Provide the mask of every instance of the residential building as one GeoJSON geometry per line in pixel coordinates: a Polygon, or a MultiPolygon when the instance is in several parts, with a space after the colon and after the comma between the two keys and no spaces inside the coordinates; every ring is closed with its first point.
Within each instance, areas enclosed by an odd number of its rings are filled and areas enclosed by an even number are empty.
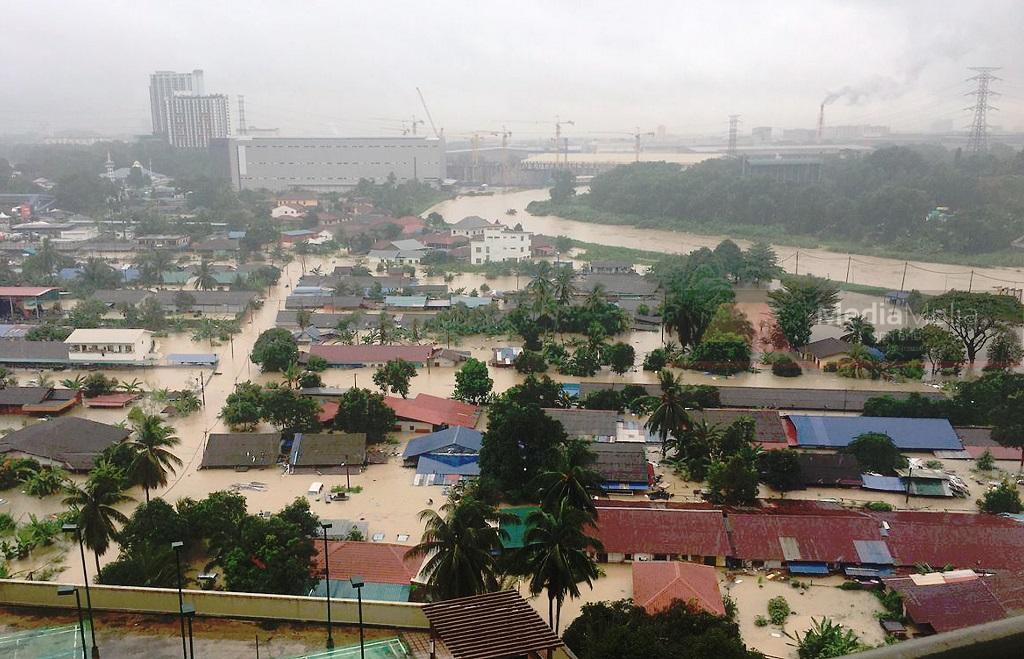
{"type": "Polygon", "coordinates": [[[754,423],[754,441],[764,449],[783,448],[788,446],[788,440],[782,418],[776,410],[762,410],[705,409],[689,411],[691,422],[705,421],[709,426],[718,426],[724,428],[743,418],[751,419],[754,423]]]}
{"type": "Polygon", "coordinates": [[[544,413],[561,424],[569,438],[582,439],[593,442],[614,442],[618,434],[619,414],[616,410],[593,410],[577,408],[545,408],[544,413]]]}
{"type": "Polygon", "coordinates": [[[127,429],[73,416],[67,416],[43,421],[13,431],[0,439],[0,453],[6,453],[8,458],[32,458],[45,465],[78,472],[89,471],[104,450],[127,439],[131,432],[127,429]]]}
{"type": "Polygon", "coordinates": [[[406,466],[415,466],[423,456],[474,456],[478,454],[482,445],[482,433],[470,428],[456,425],[436,432],[410,439],[403,452],[403,461],[406,466]]]}
{"type": "Polygon", "coordinates": [[[473,429],[478,424],[481,413],[481,407],[458,401],[422,393],[411,399],[386,397],[385,402],[395,412],[397,420],[394,430],[400,432],[429,433],[458,426],[473,429]]]}
{"type": "Polygon", "coordinates": [[[836,363],[848,357],[852,346],[851,344],[836,338],[831,337],[808,343],[800,349],[803,356],[807,360],[812,361],[817,365],[822,368],[831,363],[836,363]]]}
{"type": "Polygon", "coordinates": [[[308,359],[308,356],[318,356],[324,358],[330,366],[337,368],[377,368],[392,360],[403,359],[410,362],[419,367],[425,367],[430,360],[435,350],[430,346],[358,345],[312,345],[309,350],[308,355],[302,355],[299,359],[308,359]]]}
{"type": "Polygon", "coordinates": [[[500,262],[528,260],[531,256],[531,232],[513,230],[502,227],[484,228],[481,235],[471,240],[470,246],[471,260],[473,264],[480,264],[488,262],[500,262]]]}
{"type": "Polygon", "coordinates": [[[291,190],[274,195],[273,200],[275,204],[293,206],[304,208],[315,208],[319,206],[318,196],[314,193],[302,190],[291,190]]]}
{"type": "Polygon", "coordinates": [[[316,542],[317,553],[313,558],[314,574],[323,574],[326,566],[331,577],[329,584],[322,578],[311,592],[310,596],[325,597],[329,588],[331,598],[346,599],[356,599],[356,593],[350,582],[351,577],[358,576],[363,580],[362,597],[367,600],[377,601],[408,602],[410,597],[412,581],[416,576],[424,559],[420,557],[407,557],[409,547],[405,545],[364,541],[330,540],[326,542],[326,551],[323,542],[316,542]]]}
{"type": "Polygon", "coordinates": [[[963,451],[963,445],[948,420],[935,418],[863,417],[851,417],[820,415],[802,415],[792,414],[785,418],[787,434],[795,439],[795,444],[802,448],[820,448],[843,449],[859,435],[866,433],[879,433],[887,435],[892,439],[896,447],[902,450],[928,452],[936,450],[963,451]]]}
{"type": "Polygon", "coordinates": [[[167,100],[168,140],[171,145],[183,149],[207,149],[211,139],[226,138],[230,133],[230,127],[227,96],[222,94],[202,95],[188,95],[177,93],[167,100]]]}
{"type": "Polygon", "coordinates": [[[56,341],[0,340],[0,365],[28,368],[53,367],[67,367],[70,363],[68,345],[62,342],[56,341]]]}
{"type": "Polygon", "coordinates": [[[331,473],[335,474],[344,473],[352,467],[361,468],[366,462],[366,433],[296,433],[288,458],[289,470],[292,473],[300,472],[331,473]]]}
{"type": "Polygon", "coordinates": [[[306,212],[303,208],[296,205],[284,204],[277,206],[271,210],[271,217],[275,219],[286,217],[291,218],[299,218],[304,217],[306,212]]]}
{"type": "Polygon", "coordinates": [[[261,468],[277,464],[281,453],[281,433],[213,433],[208,436],[199,468],[228,468],[239,470],[254,468],[261,468]]]}
{"type": "Polygon", "coordinates": [[[21,386],[9,385],[0,390],[0,414],[29,415],[40,415],[51,416],[60,414],[72,408],[80,402],[80,392],[69,389],[57,389],[46,386],[21,386]]]}
{"type": "Polygon", "coordinates": [[[632,442],[594,442],[588,447],[596,457],[593,468],[603,480],[602,489],[608,492],[634,493],[648,491],[653,477],[653,468],[648,465],[645,444],[632,442]]]}
{"type": "Polygon", "coordinates": [[[211,145],[223,176],[230,178],[236,190],[267,188],[279,192],[297,188],[307,191],[326,192],[351,189],[362,179],[383,182],[393,175],[398,183],[414,180],[439,185],[445,177],[444,140],[417,136],[369,138],[300,138],[244,136],[214,141],[211,145]]]}
{"type": "Polygon", "coordinates": [[[717,573],[714,567],[681,561],[650,561],[646,562],[633,562],[632,567],[633,591],[632,600],[652,615],[670,607],[675,600],[679,600],[692,607],[700,609],[717,616],[726,616],[726,610],[719,586],[717,573]]]}
{"type": "Polygon", "coordinates": [[[168,101],[177,93],[204,94],[204,75],[202,69],[196,69],[189,73],[180,73],[172,71],[158,71],[150,75],[150,83],[149,87],[150,97],[152,129],[152,134],[165,136],[169,133],[168,108],[168,101]]]}
{"type": "Polygon", "coordinates": [[[623,261],[593,261],[588,264],[587,272],[595,274],[635,274],[634,266],[631,262],[623,261]]]}
{"type": "Polygon", "coordinates": [[[491,222],[481,217],[475,216],[468,216],[456,223],[450,226],[451,236],[464,237],[472,239],[482,237],[486,229],[496,228],[502,226],[497,222],[491,222]]]}
{"type": "Polygon", "coordinates": [[[64,342],[68,347],[68,355],[71,363],[92,364],[132,364],[136,365],[151,364],[156,360],[155,345],[152,332],[142,329],[120,329],[98,328],[96,329],[76,329],[64,342]]]}
{"type": "Polygon", "coordinates": [[[178,250],[185,249],[189,244],[190,240],[189,236],[180,234],[164,235],[141,235],[135,237],[135,242],[141,247],[151,249],[161,249],[178,250]]]}

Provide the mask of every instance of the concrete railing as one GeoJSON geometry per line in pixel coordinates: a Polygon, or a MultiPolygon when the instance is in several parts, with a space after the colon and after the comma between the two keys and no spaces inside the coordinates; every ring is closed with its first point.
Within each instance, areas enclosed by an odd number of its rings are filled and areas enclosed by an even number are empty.
{"type": "Polygon", "coordinates": [[[846,656],[852,659],[993,659],[1008,657],[1020,657],[1024,646],[1024,616],[1016,616],[1008,618],[926,637],[921,637],[846,656]]]}
{"type": "MultiPolygon", "coordinates": [[[[198,616],[314,622],[326,622],[326,604],[324,598],[296,596],[198,590],[185,590],[184,600],[193,605],[198,616]]],[[[178,614],[177,590],[166,589],[97,585],[89,585],[93,608],[99,610],[146,614],[178,614]]],[[[15,580],[0,580],[0,601],[3,605],[69,609],[69,598],[57,596],[57,587],[64,583],[15,580]]],[[[363,620],[366,625],[407,629],[428,629],[429,625],[421,604],[363,600],[363,620]]],[[[332,599],[331,610],[332,620],[339,624],[356,624],[358,620],[357,601],[347,599],[332,599]]]]}

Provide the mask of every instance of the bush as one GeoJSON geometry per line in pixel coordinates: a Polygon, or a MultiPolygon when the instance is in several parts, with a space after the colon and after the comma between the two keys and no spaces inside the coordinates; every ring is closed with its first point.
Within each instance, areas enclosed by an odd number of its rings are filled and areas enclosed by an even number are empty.
{"type": "Polygon", "coordinates": [[[777,596],[770,599],[767,604],[768,613],[772,624],[782,626],[786,620],[791,613],[791,610],[786,599],[781,596],[777,596]]]}
{"type": "Polygon", "coordinates": [[[759,627],[765,627],[769,625],[769,620],[765,616],[761,615],[757,615],[754,620],[755,625],[759,627]]]}
{"type": "Polygon", "coordinates": [[[894,508],[891,504],[884,502],[869,502],[864,505],[864,508],[867,510],[881,512],[888,512],[894,510],[894,508]]]}
{"type": "Polygon", "coordinates": [[[986,448],[986,450],[976,459],[976,466],[979,471],[992,471],[995,467],[995,459],[990,450],[986,448]]]}
{"type": "Polygon", "coordinates": [[[834,373],[838,372],[838,363],[834,361],[832,362],[828,362],[823,366],[822,370],[827,373],[834,373]]]}
{"type": "Polygon", "coordinates": [[[771,364],[771,370],[774,375],[781,377],[796,377],[802,375],[802,370],[798,363],[790,357],[784,355],[773,360],[771,364]]]}
{"type": "Polygon", "coordinates": [[[685,367],[725,375],[736,373],[749,369],[751,358],[751,348],[744,338],[736,334],[726,333],[720,333],[705,337],[692,351],[685,367]]]}
{"type": "Polygon", "coordinates": [[[838,585],[837,588],[848,591],[855,591],[864,590],[864,585],[857,581],[845,581],[838,585]]]}
{"type": "Polygon", "coordinates": [[[514,366],[516,371],[523,374],[538,373],[542,373],[547,370],[548,365],[544,355],[538,352],[524,349],[516,358],[514,362],[514,366]]]}
{"type": "Polygon", "coordinates": [[[1007,513],[1017,514],[1024,510],[1016,484],[1008,480],[1004,480],[997,486],[988,490],[976,503],[983,512],[994,514],[1007,513]]]}
{"type": "Polygon", "coordinates": [[[662,348],[656,348],[648,353],[645,358],[642,367],[644,371],[651,371],[656,372],[662,370],[668,363],[668,352],[662,348]]]}

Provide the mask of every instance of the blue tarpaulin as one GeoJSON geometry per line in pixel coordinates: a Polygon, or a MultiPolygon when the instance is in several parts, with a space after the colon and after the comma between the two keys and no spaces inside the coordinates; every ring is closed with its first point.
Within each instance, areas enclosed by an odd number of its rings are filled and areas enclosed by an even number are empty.
{"type": "Polygon", "coordinates": [[[791,562],[787,564],[788,570],[794,574],[822,574],[826,575],[830,572],[826,563],[814,563],[810,562],[798,563],[791,562]]]}

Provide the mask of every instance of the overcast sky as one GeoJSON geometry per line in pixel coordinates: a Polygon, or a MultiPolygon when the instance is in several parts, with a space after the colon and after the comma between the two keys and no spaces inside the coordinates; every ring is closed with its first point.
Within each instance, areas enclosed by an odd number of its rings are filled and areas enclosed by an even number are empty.
{"type": "Polygon", "coordinates": [[[549,0],[400,2],[211,0],[4,0],[0,52],[0,133],[94,130],[112,134],[149,133],[148,74],[155,70],[205,70],[207,91],[229,94],[234,124],[237,94],[245,94],[248,124],[298,135],[397,135],[402,118],[425,116],[414,88],[421,87],[435,121],[449,135],[508,126],[516,136],[549,135],[555,114],[577,122],[567,133],[580,135],[661,126],[680,134],[725,133],[729,114],[742,114],[741,132],[760,125],[787,127],[816,125],[818,105],[830,92],[848,91],[827,108],[827,124],[878,123],[901,129],[926,129],[943,120],[958,128],[969,122],[968,66],[1003,65],[991,123],[1024,130],[1024,3],[1019,0],[807,0],[675,2],[549,0]]]}

